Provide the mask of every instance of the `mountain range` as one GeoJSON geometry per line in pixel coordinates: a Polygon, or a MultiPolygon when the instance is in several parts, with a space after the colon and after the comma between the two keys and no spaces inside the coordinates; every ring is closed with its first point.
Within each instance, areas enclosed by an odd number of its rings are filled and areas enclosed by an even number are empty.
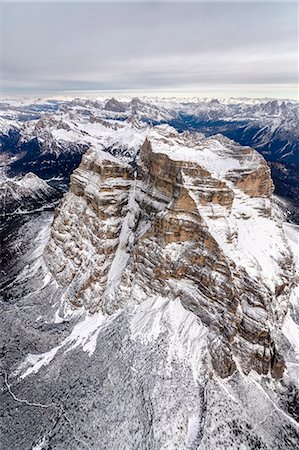
{"type": "Polygon", "coordinates": [[[111,99],[9,101],[1,103],[1,247],[2,267],[0,289],[3,307],[1,321],[5,342],[2,352],[4,378],[2,446],[6,449],[91,449],[294,450],[299,445],[298,376],[299,351],[298,266],[298,227],[295,223],[298,191],[298,104],[292,101],[140,99],[111,99]],[[289,193],[279,190],[280,171],[294,171],[294,178],[280,181],[290,185],[289,193]]]}

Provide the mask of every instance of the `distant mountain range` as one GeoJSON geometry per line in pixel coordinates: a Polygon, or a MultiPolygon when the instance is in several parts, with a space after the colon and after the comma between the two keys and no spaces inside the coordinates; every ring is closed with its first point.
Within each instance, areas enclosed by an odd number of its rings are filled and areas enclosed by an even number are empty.
{"type": "MultiPolygon", "coordinates": [[[[298,206],[299,199],[299,110],[297,101],[238,99],[219,100],[215,99],[184,99],[136,98],[120,101],[114,98],[108,99],[86,99],[76,98],[71,100],[1,101],[0,106],[0,145],[3,160],[6,154],[6,167],[11,175],[32,172],[44,178],[59,177],[68,178],[70,174],[79,163],[85,150],[98,139],[98,128],[103,120],[135,122],[139,127],[143,124],[154,125],[167,123],[181,132],[186,130],[203,132],[206,136],[222,134],[234,140],[242,145],[251,146],[261,153],[268,162],[271,168],[277,194],[291,200],[298,206]]],[[[125,149],[114,149],[112,144],[111,151],[125,153],[125,149]]]]}

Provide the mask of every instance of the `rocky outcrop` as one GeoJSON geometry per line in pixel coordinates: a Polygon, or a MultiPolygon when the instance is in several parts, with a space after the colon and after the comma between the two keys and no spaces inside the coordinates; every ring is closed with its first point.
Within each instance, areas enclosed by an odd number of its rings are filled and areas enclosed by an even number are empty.
{"type": "Polygon", "coordinates": [[[274,186],[272,181],[270,177],[270,169],[264,160],[262,165],[253,173],[243,174],[241,173],[240,177],[236,181],[236,187],[242,190],[243,192],[252,197],[267,197],[274,192],[274,186]]]}
{"type": "Polygon", "coordinates": [[[114,98],[112,98],[108,100],[104,107],[105,110],[108,111],[118,112],[122,112],[126,111],[126,106],[125,104],[120,102],[114,98]]]}
{"type": "Polygon", "coordinates": [[[47,264],[59,283],[65,287],[65,298],[75,307],[84,307],[91,312],[99,310],[111,314],[128,301],[141,302],[148,298],[160,298],[179,299],[185,308],[193,312],[210,330],[210,350],[211,364],[221,377],[229,376],[239,367],[246,373],[253,369],[260,373],[280,377],[283,371],[283,359],[276,351],[272,331],[280,326],[285,313],[292,262],[281,228],[271,216],[271,196],[273,185],[263,159],[252,149],[242,147],[220,136],[208,139],[201,135],[188,133],[178,134],[168,126],[152,128],[142,146],[137,164],[128,164],[106,153],[93,149],[89,150],[72,176],[70,193],[66,195],[56,214],[45,255],[47,264]]]}

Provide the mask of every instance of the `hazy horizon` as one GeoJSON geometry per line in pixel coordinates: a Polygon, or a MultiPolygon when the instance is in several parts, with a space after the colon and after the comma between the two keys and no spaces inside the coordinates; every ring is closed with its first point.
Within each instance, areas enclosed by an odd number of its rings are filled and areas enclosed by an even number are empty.
{"type": "Polygon", "coordinates": [[[274,96],[255,96],[233,95],[229,96],[221,95],[204,95],[184,93],[162,93],[152,92],[148,93],[138,92],[131,92],[127,93],[124,91],[112,91],[100,91],[96,92],[90,91],[75,91],[73,92],[63,91],[61,92],[48,93],[44,92],[18,93],[0,93],[0,100],[5,101],[30,100],[34,101],[43,100],[68,100],[76,98],[96,100],[97,99],[101,100],[114,98],[120,101],[129,101],[135,97],[142,99],[151,99],[166,100],[171,98],[181,100],[198,100],[200,101],[216,99],[220,101],[232,100],[241,101],[269,101],[274,100],[295,102],[299,102],[298,97],[274,96]]]}

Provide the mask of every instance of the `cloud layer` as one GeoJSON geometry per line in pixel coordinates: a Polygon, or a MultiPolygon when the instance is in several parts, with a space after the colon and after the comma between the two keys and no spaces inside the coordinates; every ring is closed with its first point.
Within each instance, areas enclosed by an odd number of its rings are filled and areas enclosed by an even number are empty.
{"type": "Polygon", "coordinates": [[[1,84],[3,93],[52,93],[70,91],[112,91],[159,93],[178,93],[197,95],[249,95],[295,97],[298,78],[298,45],[297,41],[298,25],[298,5],[294,3],[169,3],[152,2],[129,3],[2,3],[1,52],[1,84]]]}

